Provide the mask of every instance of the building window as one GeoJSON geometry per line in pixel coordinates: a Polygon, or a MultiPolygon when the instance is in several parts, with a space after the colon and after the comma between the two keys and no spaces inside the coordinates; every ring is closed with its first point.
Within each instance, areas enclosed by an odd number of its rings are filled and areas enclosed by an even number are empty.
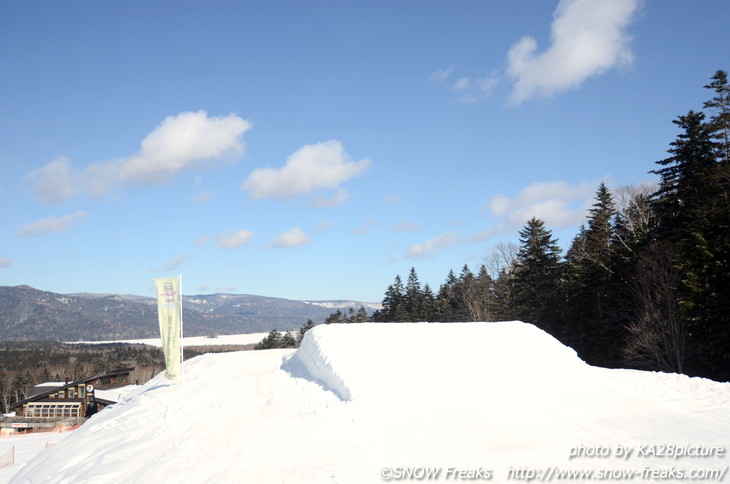
{"type": "Polygon", "coordinates": [[[82,416],[81,410],[82,406],[81,402],[69,403],[57,403],[39,402],[26,404],[25,417],[58,418],[78,417],[82,416]]]}
{"type": "Polygon", "coordinates": [[[68,398],[72,399],[75,398],[75,389],[73,388],[69,388],[68,391],[68,398]]]}

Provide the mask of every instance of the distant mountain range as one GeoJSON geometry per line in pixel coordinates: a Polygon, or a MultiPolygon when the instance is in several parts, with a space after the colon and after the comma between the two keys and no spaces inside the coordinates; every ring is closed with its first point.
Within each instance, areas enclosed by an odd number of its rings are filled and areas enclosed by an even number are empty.
{"type": "MultiPolygon", "coordinates": [[[[0,341],[27,340],[54,341],[96,341],[148,338],[159,336],[155,298],[129,295],[81,293],[77,294],[61,294],[44,291],[25,286],[0,286],[0,341]]],[[[300,301],[252,295],[223,294],[183,296],[183,311],[184,331],[186,336],[201,336],[266,332],[275,328],[279,330],[296,330],[309,320],[319,323],[335,310],[364,305],[369,312],[380,307],[379,303],[365,303],[354,301],[300,301]]]]}

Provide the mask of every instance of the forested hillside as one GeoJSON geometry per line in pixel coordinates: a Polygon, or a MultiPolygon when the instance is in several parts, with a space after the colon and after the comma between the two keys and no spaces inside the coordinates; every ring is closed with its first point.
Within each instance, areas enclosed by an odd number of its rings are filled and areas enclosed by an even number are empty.
{"type": "MultiPolygon", "coordinates": [[[[159,331],[155,299],[136,296],[93,294],[59,294],[39,290],[26,286],[0,286],[0,341],[23,340],[64,341],[101,341],[158,337],[159,331]]],[[[215,294],[210,295],[183,296],[185,336],[205,336],[219,334],[242,334],[268,331],[274,327],[284,330],[298,329],[308,318],[320,323],[332,309],[299,301],[251,295],[215,294]]]]}
{"type": "MultiPolygon", "coordinates": [[[[11,403],[26,398],[34,385],[45,382],[57,382],[72,381],[104,371],[122,368],[134,368],[131,374],[131,383],[143,384],[165,368],[164,356],[160,348],[146,345],[117,343],[105,344],[73,344],[43,341],[0,341],[0,413],[4,412],[11,403]]],[[[241,349],[237,347],[207,347],[203,348],[185,347],[184,352],[184,360],[203,354],[241,349]]]]}
{"type": "Polygon", "coordinates": [[[673,121],[679,133],[668,149],[668,157],[647,165],[649,172],[659,177],[657,186],[624,187],[613,190],[601,183],[586,221],[564,254],[543,221],[532,217],[519,233],[519,244],[502,244],[495,248],[475,274],[465,265],[458,276],[452,270],[437,292],[421,284],[413,268],[405,284],[399,275],[385,293],[382,310],[374,314],[377,321],[480,321],[517,319],[534,323],[577,350],[582,359],[594,365],[650,369],[703,376],[719,380],[730,380],[730,88],[725,71],[717,71],[706,86],[711,96],[700,111],[691,110],[673,121]]]}

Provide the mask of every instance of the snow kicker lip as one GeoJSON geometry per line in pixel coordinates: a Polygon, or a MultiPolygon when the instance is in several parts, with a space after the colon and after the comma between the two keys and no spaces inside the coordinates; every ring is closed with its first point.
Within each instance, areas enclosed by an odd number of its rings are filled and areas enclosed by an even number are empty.
{"type": "Polygon", "coordinates": [[[306,333],[301,345],[284,363],[282,368],[294,376],[315,382],[344,401],[383,399],[386,395],[430,401],[447,393],[458,393],[465,397],[479,397],[482,393],[476,385],[505,386],[517,391],[526,384],[533,389],[548,382],[551,373],[571,369],[577,371],[587,365],[578,358],[575,352],[533,325],[516,321],[489,323],[368,323],[318,326],[306,333]],[[474,369],[484,378],[478,382],[473,379],[474,369]],[[447,350],[449,359],[439,358],[447,350]]]}

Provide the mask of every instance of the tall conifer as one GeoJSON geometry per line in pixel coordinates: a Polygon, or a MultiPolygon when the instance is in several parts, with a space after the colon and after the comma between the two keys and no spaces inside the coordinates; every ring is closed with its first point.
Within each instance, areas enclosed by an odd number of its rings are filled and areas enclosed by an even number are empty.
{"type": "Polygon", "coordinates": [[[519,233],[520,237],[520,249],[517,256],[514,278],[515,296],[515,314],[521,319],[538,325],[549,331],[556,336],[562,336],[562,324],[561,309],[563,305],[560,254],[560,249],[550,231],[545,228],[543,221],[533,217],[519,233]]]}

